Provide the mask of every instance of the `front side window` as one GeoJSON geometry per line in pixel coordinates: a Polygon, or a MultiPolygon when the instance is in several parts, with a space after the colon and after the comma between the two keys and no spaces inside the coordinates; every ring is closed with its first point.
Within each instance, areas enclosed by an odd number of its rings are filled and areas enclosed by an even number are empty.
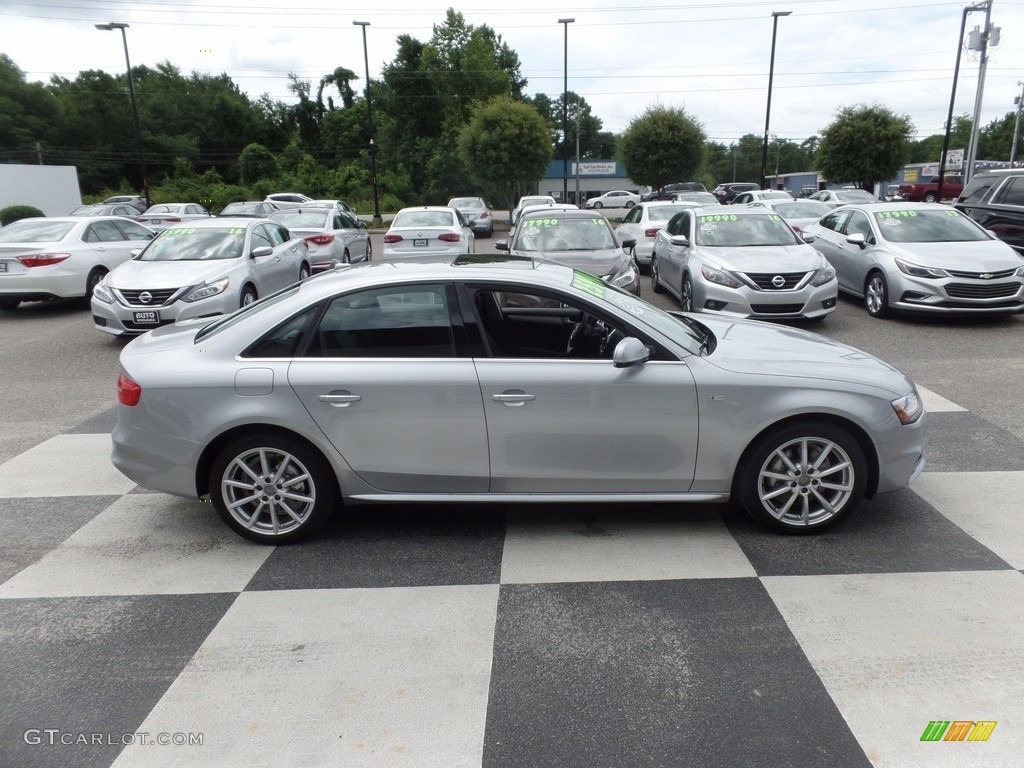
{"type": "Polygon", "coordinates": [[[120,242],[126,240],[113,221],[98,221],[89,226],[86,236],[86,242],[120,242]]]}
{"type": "Polygon", "coordinates": [[[846,229],[846,235],[860,234],[864,236],[865,241],[869,241],[873,236],[870,223],[866,214],[860,211],[854,211],[850,217],[846,229]]]}
{"type": "Polygon", "coordinates": [[[824,228],[836,232],[840,232],[848,217],[850,212],[845,211],[836,211],[826,216],[820,221],[820,225],[824,228]]]}
{"type": "Polygon", "coordinates": [[[405,358],[416,357],[449,358],[457,356],[447,294],[444,285],[401,285],[362,291],[337,297],[330,302],[312,336],[304,356],[336,358],[405,358]]]}
{"type": "Polygon", "coordinates": [[[992,202],[1002,205],[1024,206],[1024,177],[1011,177],[998,192],[998,198],[992,202]]]}

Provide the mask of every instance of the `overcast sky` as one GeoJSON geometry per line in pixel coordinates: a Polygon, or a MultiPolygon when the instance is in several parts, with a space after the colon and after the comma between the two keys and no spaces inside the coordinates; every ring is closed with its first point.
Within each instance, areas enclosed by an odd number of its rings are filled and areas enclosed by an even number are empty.
{"type": "MultiPolygon", "coordinates": [[[[396,38],[404,33],[426,43],[450,6],[461,13],[469,24],[491,26],[518,55],[529,94],[545,93],[555,99],[562,91],[565,48],[561,18],[575,18],[568,26],[568,89],[583,96],[608,130],[618,133],[652,104],[683,108],[702,124],[709,138],[727,144],[750,132],[760,137],[764,130],[773,11],[791,11],[791,16],[779,17],[770,133],[798,142],[823,130],[841,107],[876,102],[911,118],[918,138],[942,132],[948,109],[964,3],[939,0],[723,0],[641,0],[636,4],[591,0],[436,3],[432,0],[375,0],[369,4],[342,0],[28,0],[0,0],[0,47],[32,81],[48,81],[52,73],[72,79],[84,69],[124,72],[124,52],[119,32],[96,31],[94,23],[126,22],[131,64],[153,66],[168,59],[185,73],[227,73],[251,98],[266,93],[277,100],[294,101],[286,86],[289,71],[313,82],[342,65],[361,76],[352,86],[361,92],[365,70],[362,33],[354,20],[371,22],[366,30],[370,77],[375,79],[396,53],[396,38]]],[[[1001,43],[990,50],[981,125],[1012,111],[1024,77],[1024,0],[991,0],[992,25],[1001,28],[1001,43]]],[[[978,85],[979,55],[963,52],[954,114],[972,114],[978,85]]],[[[967,14],[967,31],[986,22],[983,9],[967,14]]]]}

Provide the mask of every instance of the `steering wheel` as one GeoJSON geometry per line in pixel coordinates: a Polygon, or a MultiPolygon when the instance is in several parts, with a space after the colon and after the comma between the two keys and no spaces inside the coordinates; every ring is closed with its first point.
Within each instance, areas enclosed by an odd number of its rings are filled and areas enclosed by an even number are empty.
{"type": "Polygon", "coordinates": [[[579,319],[574,325],[570,333],[565,350],[567,356],[571,356],[576,351],[577,351],[582,340],[585,336],[587,327],[590,322],[590,315],[585,312],[582,312],[579,319]]]}

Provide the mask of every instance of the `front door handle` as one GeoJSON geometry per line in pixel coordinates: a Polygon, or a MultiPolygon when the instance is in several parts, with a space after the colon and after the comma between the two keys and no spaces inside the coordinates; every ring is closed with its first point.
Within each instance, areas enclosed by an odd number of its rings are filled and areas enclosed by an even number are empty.
{"type": "Polygon", "coordinates": [[[492,396],[494,401],[499,402],[512,407],[519,407],[526,403],[535,399],[534,395],[526,393],[521,390],[508,390],[504,392],[492,396]]]}
{"type": "Polygon", "coordinates": [[[322,402],[325,402],[334,407],[348,407],[351,403],[358,402],[361,398],[361,396],[345,391],[338,391],[325,394],[321,394],[318,399],[322,402]]]}

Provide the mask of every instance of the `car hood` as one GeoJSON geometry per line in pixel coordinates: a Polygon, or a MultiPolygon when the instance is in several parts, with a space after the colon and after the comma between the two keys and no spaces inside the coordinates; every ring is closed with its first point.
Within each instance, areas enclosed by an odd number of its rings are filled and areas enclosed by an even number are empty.
{"type": "Polygon", "coordinates": [[[617,275],[626,265],[630,257],[620,248],[609,250],[585,251],[546,251],[516,252],[515,255],[539,258],[586,272],[601,277],[617,275]]]}
{"type": "Polygon", "coordinates": [[[702,314],[697,318],[714,333],[718,344],[706,360],[717,367],[736,373],[763,376],[795,377],[839,381],[884,389],[897,397],[913,392],[913,383],[910,378],[890,364],[861,350],[814,333],[795,328],[758,321],[733,319],[702,314]]]}
{"type": "Polygon", "coordinates": [[[140,261],[132,260],[124,263],[110,272],[107,280],[111,286],[118,289],[150,289],[175,288],[187,285],[192,285],[219,278],[230,271],[238,264],[237,258],[212,261],[140,261]]]}
{"type": "Polygon", "coordinates": [[[727,247],[713,247],[699,246],[698,251],[703,259],[733,271],[745,273],[788,272],[810,271],[816,269],[822,265],[823,258],[813,246],[806,244],[794,244],[785,246],[727,247]]]}
{"type": "Polygon", "coordinates": [[[895,255],[913,262],[920,266],[935,267],[949,270],[968,271],[974,273],[994,272],[1017,268],[1024,265],[1024,259],[1005,243],[997,240],[970,242],[912,243],[887,243],[888,249],[895,255]]]}

